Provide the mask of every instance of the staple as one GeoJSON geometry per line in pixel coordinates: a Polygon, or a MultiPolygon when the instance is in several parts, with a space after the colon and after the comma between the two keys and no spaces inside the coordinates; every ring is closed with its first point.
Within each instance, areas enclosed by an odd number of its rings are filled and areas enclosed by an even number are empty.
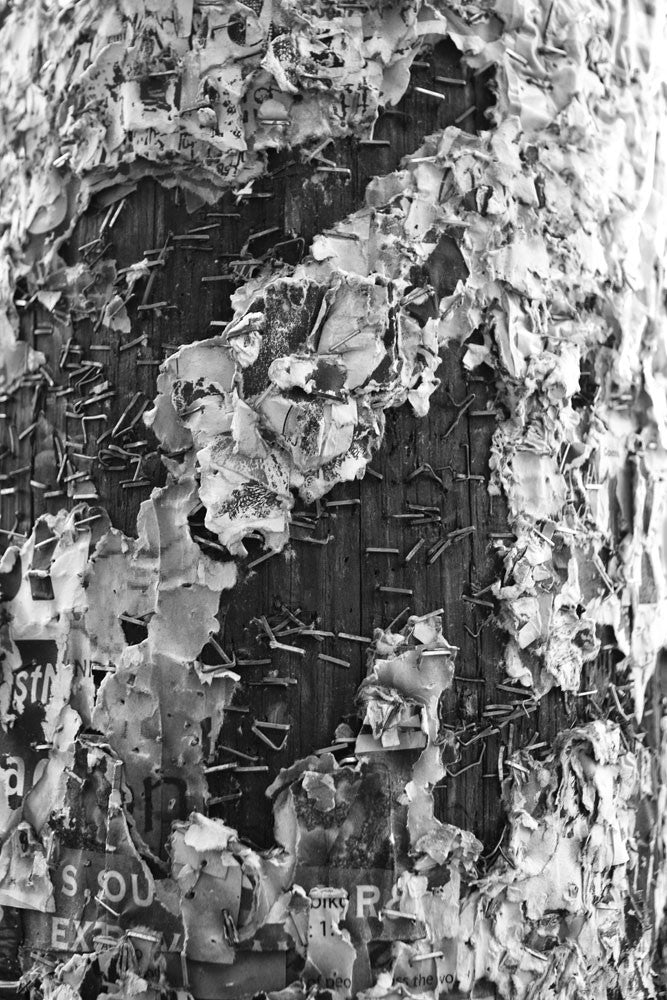
{"type": "MultiPolygon", "coordinates": [[[[286,687],[299,684],[297,678],[287,677],[274,677],[265,677],[258,681],[247,681],[248,686],[269,686],[286,687]]],[[[225,710],[229,710],[228,706],[225,710]]]]}
{"type": "Polygon", "coordinates": [[[315,170],[318,172],[322,172],[336,174],[346,175],[351,178],[351,169],[337,166],[324,166],[316,165],[315,170]]]}
{"type": "MultiPolygon", "coordinates": [[[[133,929],[127,929],[125,933],[130,937],[155,943],[159,943],[162,939],[161,933],[157,935],[146,932],[133,929]]],[[[117,939],[113,938],[112,939],[116,945],[118,943],[117,939]]]]}
{"type": "MultiPolygon", "coordinates": [[[[285,733],[280,744],[276,744],[259,729],[255,722],[251,728],[251,732],[259,739],[270,749],[276,752],[281,752],[284,748],[288,737],[288,733],[285,733]]],[[[238,765],[234,765],[234,769],[238,767],[238,765]]]]}
{"type": "Polygon", "coordinates": [[[443,83],[449,85],[466,86],[467,82],[465,79],[446,76],[435,76],[435,82],[443,83]]]}
{"type": "Polygon", "coordinates": [[[218,664],[208,665],[199,664],[200,673],[205,675],[214,677],[220,673],[233,668],[236,666],[236,659],[218,664]]]}
{"type": "Polygon", "coordinates": [[[409,563],[421,549],[425,544],[425,539],[422,537],[416,542],[406,555],[404,559],[404,564],[409,563]]]}
{"type": "Polygon", "coordinates": [[[103,234],[109,223],[109,221],[114,211],[114,207],[113,202],[109,207],[107,211],[99,231],[98,240],[95,242],[99,242],[103,234]]]}
{"type": "Polygon", "coordinates": [[[467,118],[477,110],[476,106],[474,104],[470,106],[454,120],[454,124],[457,125],[459,124],[467,118]]]}
{"type": "Polygon", "coordinates": [[[94,395],[80,403],[80,408],[87,408],[95,404],[116,397],[116,391],[109,391],[98,395],[94,395]]]}
{"type": "Polygon", "coordinates": [[[329,654],[319,653],[317,657],[318,660],[340,666],[349,669],[350,665],[350,662],[346,660],[328,655],[329,654]]]}
{"type": "Polygon", "coordinates": [[[598,689],[596,688],[585,691],[581,692],[576,692],[574,696],[578,698],[587,697],[593,696],[598,694],[598,689]]]}
{"type": "MultiPolygon", "coordinates": [[[[137,312],[161,309],[176,309],[177,307],[166,300],[159,301],[148,303],[143,303],[137,306],[137,312]]],[[[147,333],[142,336],[146,337],[147,333]]]]}
{"type": "Polygon", "coordinates": [[[252,765],[248,766],[241,766],[237,767],[235,772],[236,774],[243,773],[252,773],[267,772],[269,769],[267,765],[252,765]]]}
{"type": "Polygon", "coordinates": [[[256,763],[260,759],[257,757],[237,750],[230,747],[218,745],[217,750],[219,752],[226,752],[250,763],[256,763]]]}
{"type": "Polygon", "coordinates": [[[134,617],[126,613],[122,613],[118,615],[119,620],[122,621],[140,626],[145,626],[145,622],[142,618],[134,617]]]}
{"type": "Polygon", "coordinates": [[[337,500],[327,501],[325,504],[326,509],[333,508],[349,506],[357,506],[361,504],[361,499],[346,499],[344,500],[337,500]]]}
{"type": "Polygon", "coordinates": [[[390,547],[370,547],[370,546],[365,549],[366,554],[388,554],[395,555],[399,554],[399,549],[390,547]]]}
{"type": "Polygon", "coordinates": [[[0,528],[0,534],[10,537],[14,537],[19,538],[26,539],[27,535],[21,533],[14,530],[4,529],[0,528]]]}
{"type": "Polygon", "coordinates": [[[408,920],[414,922],[418,922],[419,918],[417,915],[403,912],[399,910],[390,909],[385,907],[381,912],[382,916],[387,916],[391,918],[399,918],[408,920]]]}
{"type": "Polygon", "coordinates": [[[205,234],[198,235],[193,231],[189,231],[185,234],[176,235],[172,237],[172,243],[180,242],[189,240],[195,242],[209,240],[209,236],[205,234]]]}
{"type": "Polygon", "coordinates": [[[416,962],[420,962],[444,957],[444,953],[441,951],[435,951],[419,955],[413,955],[410,959],[411,964],[416,962]]]}
{"type": "Polygon", "coordinates": [[[413,619],[413,624],[417,624],[429,620],[435,616],[440,615],[444,613],[444,608],[441,607],[420,616],[415,616],[413,619]]]}
{"type": "Polygon", "coordinates": [[[230,664],[236,660],[231,658],[230,658],[215,637],[215,636],[211,634],[208,639],[208,643],[211,645],[227,664],[230,664]]]}
{"type": "Polygon", "coordinates": [[[514,50],[506,46],[505,50],[508,56],[524,66],[528,66],[528,62],[524,57],[514,50]]]}
{"type": "Polygon", "coordinates": [[[101,236],[98,235],[96,238],[89,242],[78,247],[78,253],[84,252],[101,242],[101,236]]]}
{"type": "Polygon", "coordinates": [[[263,629],[266,633],[272,642],[275,638],[274,634],[271,628],[265,615],[262,615],[258,620],[263,629]]]}
{"type": "Polygon", "coordinates": [[[409,596],[413,596],[413,590],[409,588],[402,588],[380,585],[377,588],[379,592],[383,593],[404,595],[409,596]]]}
{"type": "Polygon", "coordinates": [[[534,534],[535,534],[548,544],[549,546],[553,548],[554,544],[553,540],[549,538],[544,534],[537,529],[538,528],[533,527],[532,530],[534,534]]]}
{"type": "Polygon", "coordinates": [[[293,516],[302,520],[309,522],[309,526],[313,526],[316,524],[317,518],[303,510],[293,510],[293,516]]]}
{"type": "Polygon", "coordinates": [[[460,745],[468,746],[481,740],[486,739],[497,732],[498,732],[498,727],[494,725],[485,728],[473,736],[469,741],[465,742],[459,739],[460,745]]]}
{"type": "Polygon", "coordinates": [[[449,546],[447,538],[439,542],[431,549],[429,551],[427,560],[429,565],[431,565],[437,561],[449,546]]]}
{"type": "Polygon", "coordinates": [[[73,337],[69,337],[61,351],[59,363],[61,368],[65,366],[73,341],[73,337]]]}
{"type": "Polygon", "coordinates": [[[516,695],[524,695],[527,697],[533,697],[534,693],[531,689],[523,688],[518,688],[507,684],[497,683],[495,685],[496,690],[500,690],[506,692],[516,695]]]}
{"type": "Polygon", "coordinates": [[[380,481],[384,481],[384,476],[380,473],[373,469],[368,465],[365,470],[366,474],[380,481]]]}
{"type": "Polygon", "coordinates": [[[365,139],[359,140],[359,146],[380,147],[390,147],[391,144],[389,140],[369,138],[370,139],[365,139]]]}
{"type": "MultiPolygon", "coordinates": [[[[155,278],[158,272],[158,268],[154,268],[151,272],[147,281],[142,298],[142,306],[148,302],[155,278]]],[[[173,234],[169,232],[165,242],[157,257],[157,261],[161,263],[165,260],[166,255],[169,250],[169,244],[173,234]]],[[[145,251],[147,254],[149,251],[145,251]]]]}
{"type": "MultiPolygon", "coordinates": [[[[301,611],[300,607],[294,610],[289,609],[285,604],[281,604],[281,609],[295,624],[299,625],[303,625],[303,622],[297,617],[301,611]]],[[[334,634],[332,633],[326,633],[329,634],[334,634]]]]}
{"type": "MultiPolygon", "coordinates": [[[[207,804],[209,807],[215,805],[238,800],[243,798],[243,793],[239,791],[219,796],[211,797],[207,800],[207,804]]],[[[184,976],[184,986],[188,986],[188,984],[184,976]]],[[[184,953],[181,953],[183,959],[185,959],[184,953]]]]}
{"type": "MultiPolygon", "coordinates": [[[[107,946],[110,948],[116,948],[119,943],[119,939],[108,935],[95,935],[92,940],[95,945],[107,946]]],[[[115,984],[107,983],[110,986],[115,984]]],[[[107,985],[106,981],[103,985],[107,985]]]]}
{"type": "Polygon", "coordinates": [[[108,228],[112,229],[116,222],[122,210],[125,205],[127,199],[125,196],[120,202],[108,224],[108,228]]]}
{"type": "Polygon", "coordinates": [[[612,683],[609,684],[609,689],[611,692],[617,709],[622,718],[626,721],[629,721],[629,717],[624,710],[619,699],[616,686],[612,683]]]}
{"type": "Polygon", "coordinates": [[[38,425],[38,420],[35,420],[18,435],[18,442],[22,441],[34,431],[38,425]]]}
{"type": "Polygon", "coordinates": [[[145,479],[129,480],[121,481],[120,485],[122,489],[126,489],[141,488],[151,486],[150,480],[143,478],[145,479]]]}
{"type": "Polygon", "coordinates": [[[17,487],[10,487],[6,488],[0,489],[0,497],[5,496],[11,496],[16,495],[18,491],[17,487]]]}
{"type": "MultiPolygon", "coordinates": [[[[86,366],[79,371],[83,372],[82,377],[70,383],[73,387],[81,391],[82,387],[91,383],[102,376],[102,372],[96,367],[86,366]]],[[[70,379],[74,373],[70,373],[70,379]]],[[[100,363],[99,368],[103,367],[100,363]]]]}
{"type": "Polygon", "coordinates": [[[275,226],[260,231],[249,234],[246,241],[246,245],[255,240],[268,236],[272,235],[281,231],[280,226],[275,226]]]}
{"type": "Polygon", "coordinates": [[[238,765],[234,761],[233,762],[215,765],[204,768],[204,773],[206,774],[226,772],[226,771],[235,770],[238,765]]]}
{"type": "Polygon", "coordinates": [[[242,714],[248,714],[250,711],[249,707],[245,706],[241,706],[227,705],[224,709],[225,712],[232,712],[242,714]]]}
{"type": "MultiPolygon", "coordinates": [[[[64,496],[63,491],[59,490],[52,490],[44,493],[43,495],[45,499],[52,499],[58,497],[64,496]]],[[[76,498],[79,499],[81,498],[76,498]]]]}
{"type": "Polygon", "coordinates": [[[313,536],[297,537],[292,538],[293,541],[301,542],[319,545],[327,545],[330,541],[334,540],[334,535],[329,534],[325,539],[318,539],[313,536]]]}
{"type": "Polygon", "coordinates": [[[125,459],[129,459],[133,458],[132,454],[120,446],[114,443],[110,443],[106,450],[114,455],[118,455],[125,459]]]}
{"type": "MultiPolygon", "coordinates": [[[[354,242],[359,242],[360,238],[358,234],[341,231],[333,229],[324,229],[323,234],[334,238],[346,240],[354,242]]],[[[356,330],[340,343],[344,343],[348,340],[357,335],[360,331],[356,330]]]]}
{"type": "Polygon", "coordinates": [[[76,780],[79,785],[82,786],[85,784],[85,780],[78,775],[70,768],[65,768],[64,770],[66,774],[67,774],[71,777],[76,780]]]}
{"type": "Polygon", "coordinates": [[[125,419],[141,396],[141,392],[136,392],[125,408],[112,430],[112,437],[115,437],[119,431],[125,419]]]}
{"type": "Polygon", "coordinates": [[[302,657],[305,656],[306,651],[304,649],[290,645],[281,643],[274,639],[269,642],[270,648],[298,655],[302,657]]]}
{"type": "MultiPolygon", "coordinates": [[[[399,305],[404,306],[417,301],[424,301],[428,294],[426,290],[422,287],[416,287],[409,293],[400,300],[399,305]]],[[[417,162],[434,161],[436,157],[424,157],[418,158],[417,162]]],[[[415,162],[414,157],[410,162],[415,162]]]]}
{"type": "Polygon", "coordinates": [[[411,610],[410,606],[406,606],[389,624],[384,631],[391,631],[394,626],[398,623],[403,616],[411,610]]]}
{"type": "Polygon", "coordinates": [[[122,915],[114,909],[108,904],[100,896],[96,896],[95,901],[102,906],[109,912],[119,920],[122,915]]]}
{"type": "Polygon", "coordinates": [[[53,970],[56,968],[57,963],[53,960],[48,959],[46,956],[37,953],[33,951],[30,952],[31,958],[42,965],[48,969],[53,970]]]}
{"type": "Polygon", "coordinates": [[[449,777],[456,777],[480,765],[484,758],[486,750],[486,744],[484,744],[481,749],[478,759],[454,772],[453,772],[447,768],[446,772],[449,777]]]}
{"type": "Polygon", "coordinates": [[[317,756],[321,756],[327,753],[335,753],[347,749],[348,744],[351,743],[356,742],[356,738],[353,738],[330,745],[330,746],[317,749],[312,752],[317,756]]]}
{"type": "Polygon", "coordinates": [[[209,283],[223,281],[237,281],[237,276],[233,273],[228,271],[228,273],[216,275],[202,276],[201,281],[203,283],[209,283]]]}
{"type": "Polygon", "coordinates": [[[42,365],[39,369],[44,378],[49,386],[50,387],[55,387],[55,382],[48,371],[46,366],[42,365]]]}
{"type": "Polygon", "coordinates": [[[365,644],[369,644],[373,642],[370,638],[353,634],[342,632],[337,633],[337,638],[342,639],[348,641],[359,642],[365,644]]]}
{"type": "Polygon", "coordinates": [[[515,770],[525,774],[529,774],[530,773],[529,769],[522,765],[516,762],[508,761],[507,762],[507,766],[515,770]]]}
{"type": "Polygon", "coordinates": [[[68,483],[76,481],[87,478],[90,474],[86,471],[81,470],[73,473],[66,477],[62,480],[64,483],[68,483]]]}
{"type": "Polygon", "coordinates": [[[538,46],[537,51],[540,54],[548,54],[555,55],[563,57],[567,57],[568,54],[566,50],[555,46],[547,45],[541,45],[543,46],[538,46]]]}
{"type": "Polygon", "coordinates": [[[413,480],[418,476],[422,474],[427,474],[443,488],[444,491],[445,487],[443,482],[429,463],[422,463],[420,466],[407,476],[405,482],[409,482],[413,480]]]}
{"type": "Polygon", "coordinates": [[[52,336],[54,331],[53,327],[49,326],[36,326],[33,330],[33,336],[52,336]]]}
{"type": "Polygon", "coordinates": [[[289,732],[291,728],[291,724],[287,723],[278,723],[259,720],[255,720],[255,725],[266,729],[283,732],[289,732]]]}
{"type": "MultiPolygon", "coordinates": [[[[503,766],[506,749],[504,745],[501,745],[498,752],[497,766],[498,780],[502,783],[504,779],[504,770],[503,766]]],[[[498,851],[500,848],[500,841],[497,848],[498,851]]],[[[501,840],[502,842],[502,835],[501,840]]]]}
{"type": "Polygon", "coordinates": [[[109,240],[102,248],[97,255],[88,261],[88,268],[91,269],[95,266],[106,252],[112,247],[112,243],[109,240]]]}
{"type": "Polygon", "coordinates": [[[52,544],[56,544],[58,540],[56,536],[52,536],[34,545],[34,550],[40,549],[52,544]]]}
{"type": "Polygon", "coordinates": [[[413,88],[414,92],[443,101],[447,101],[447,95],[428,89],[421,87],[416,86],[413,88]]]}
{"type": "Polygon", "coordinates": [[[489,609],[493,610],[496,608],[492,602],[482,600],[474,596],[470,595],[461,594],[461,600],[479,607],[489,608],[489,609]]]}
{"type": "Polygon", "coordinates": [[[259,557],[254,560],[246,565],[246,569],[252,569],[269,559],[277,555],[278,553],[274,551],[271,551],[259,557]]]}
{"type": "Polygon", "coordinates": [[[468,683],[486,685],[486,679],[477,677],[468,677],[461,675],[454,674],[454,679],[464,683],[468,683]]]}

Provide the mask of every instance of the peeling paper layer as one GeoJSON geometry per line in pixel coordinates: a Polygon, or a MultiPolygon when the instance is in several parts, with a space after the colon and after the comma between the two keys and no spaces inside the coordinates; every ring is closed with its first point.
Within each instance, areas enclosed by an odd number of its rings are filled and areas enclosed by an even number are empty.
{"type": "MultiPolygon", "coordinates": [[[[439,697],[452,685],[454,652],[436,615],[411,619],[401,633],[379,632],[359,694],[362,722],[353,762],[340,767],[331,755],[308,758],[284,770],[273,785],[276,849],[256,852],[223,822],[205,817],[207,741],[214,741],[237,679],[230,663],[206,670],[200,652],[216,629],[220,593],[234,586],[247,535],[259,531],[272,552],[285,546],[294,491],[308,501],[363,473],[382,436],[385,409],[408,401],[423,415],[435,385],[439,346],[465,343],[465,365],[495,371],[502,417],[494,438],[491,489],[506,496],[515,541],[498,543],[505,571],[492,590],[507,639],[504,669],[539,698],[555,685],[574,694],[606,628],[631,680],[637,718],[665,636],[665,316],[661,280],[665,243],[663,142],[665,10],[616,5],[507,3],[386,6],[340,17],[281,4],[232,4],[234,31],[215,7],[182,1],[168,7],[15,4],[7,15],[1,187],[9,221],[2,231],[2,360],[6,388],[43,363],[42,355],[13,339],[17,279],[67,326],[79,313],[91,271],[81,264],[61,272],[57,251],[95,191],[151,173],[190,189],[194,204],[260,175],[263,151],[343,133],[365,134],[379,102],[398,99],[420,42],[449,34],[474,68],[497,68],[494,127],[479,137],[451,128],[430,137],[400,171],[370,183],[366,207],[317,240],[303,265],[258,274],[235,294],[235,316],[221,336],[179,349],[164,365],[149,422],[162,444],[170,479],[142,508],[136,542],[111,529],[104,513],[82,507],[38,520],[29,539],[3,556],[2,717],[0,904],[21,909],[35,950],[26,961],[26,977],[50,997],[165,997],[172,986],[199,997],[264,989],[293,1000],[315,987],[342,998],[434,997],[450,990],[496,990],[503,998],[649,996],[652,929],[641,922],[635,891],[638,805],[656,791],[650,754],[607,719],[566,731],[542,757],[527,748],[510,757],[503,791],[508,823],[503,850],[485,858],[474,833],[442,822],[434,815],[433,790],[450,776],[442,755],[457,744],[439,729],[439,697]],[[191,540],[186,519],[197,503],[231,557],[213,561],[191,540]],[[454,287],[438,262],[452,243],[462,259],[454,287]],[[63,56],[33,67],[37,42],[63,56]],[[338,108],[351,87],[367,99],[338,108]],[[328,52],[333,64],[325,86],[319,68],[328,52]],[[131,643],[122,623],[140,630],[131,643]]],[[[108,294],[92,305],[112,328],[128,330],[131,322],[110,296],[113,265],[99,264],[108,294]]],[[[666,894],[663,867],[656,874],[658,912],[666,894]]],[[[659,860],[664,833],[659,826],[652,845],[659,860]]]]}

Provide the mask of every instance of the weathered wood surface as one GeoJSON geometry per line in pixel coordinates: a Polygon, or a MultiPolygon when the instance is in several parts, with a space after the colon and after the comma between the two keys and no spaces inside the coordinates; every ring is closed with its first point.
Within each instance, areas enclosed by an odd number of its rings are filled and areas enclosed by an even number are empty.
{"type": "MultiPolygon", "coordinates": [[[[407,407],[388,413],[385,443],[371,465],[379,475],[337,488],[327,500],[360,500],[360,504],[323,508],[313,535],[334,537],[326,547],[302,540],[309,532],[295,527],[288,552],[259,564],[223,604],[220,637],[228,653],[262,660],[270,655],[255,619],[286,606],[324,630],[371,637],[374,626],[387,625],[406,605],[416,614],[443,607],[446,638],[459,648],[456,685],[442,703],[442,725],[457,726],[480,715],[484,703],[506,702],[510,695],[496,691],[503,639],[490,620],[494,609],[461,599],[486,588],[501,571],[488,533],[508,531],[502,501],[490,498],[485,485],[494,419],[474,414],[494,398],[494,386],[482,375],[466,379],[456,352],[446,351],[439,374],[442,381],[427,419],[416,419],[407,407]],[[391,515],[406,512],[408,503],[437,506],[443,521],[420,529],[391,515]],[[430,565],[427,553],[440,535],[469,525],[475,528],[430,565]],[[443,487],[427,474],[409,477],[424,462],[441,472],[443,487]],[[454,428],[459,402],[474,391],[474,403],[454,428]],[[398,548],[398,554],[365,554],[368,546],[398,548]],[[422,536],[426,543],[408,564],[404,557],[422,536]],[[410,595],[380,593],[380,586],[411,590],[410,595]],[[466,472],[481,479],[455,479],[466,472]]],[[[159,362],[179,345],[209,337],[211,321],[229,318],[232,282],[201,283],[204,276],[220,274],[253,233],[270,231],[252,243],[256,257],[275,249],[292,261],[308,249],[312,237],[363,204],[364,187],[373,175],[388,173],[431,132],[458,121],[462,128],[485,128],[484,109],[491,101],[484,76],[469,77],[463,86],[443,84],[436,77],[464,77],[454,47],[443,43],[414,70],[413,85],[398,108],[380,116],[373,136],[388,146],[339,141],[326,154],[352,174],[319,176],[296,153],[272,158],[270,174],[253,189],[269,197],[232,198],[189,214],[183,197],[146,179],[130,197],[112,231],[107,252],[121,269],[141,259],[144,249],[163,246],[169,232],[177,236],[217,221],[207,241],[178,241],[154,283],[150,302],[168,302],[166,310],[138,312],[131,302],[132,333],[119,338],[82,321],[75,334],[83,356],[103,361],[117,396],[111,401],[108,423],[90,429],[84,451],[94,458],[102,426],[112,427],[136,391],[153,399],[159,362]],[[146,346],[120,349],[145,332],[146,346]],[[440,91],[442,100],[416,92],[415,86],[440,91]]],[[[298,682],[286,688],[261,686],[267,667],[241,667],[243,681],[233,704],[249,711],[229,713],[220,743],[261,758],[270,771],[210,778],[213,796],[234,797],[210,808],[258,846],[272,844],[270,805],[262,793],[279,768],[332,742],[336,725],[355,716],[354,694],[365,672],[366,645],[331,637],[320,643],[308,639],[304,658],[276,652],[272,666],[298,682]],[[273,752],[250,731],[253,718],[292,725],[283,751],[273,752]],[[350,662],[349,668],[317,659],[319,651],[350,662]]],[[[557,732],[594,712],[589,698],[567,704],[555,693],[542,701],[538,712],[465,749],[453,773],[483,757],[478,765],[446,779],[435,793],[439,818],[470,829],[491,848],[497,843],[503,827],[497,761],[500,744],[524,745],[536,732],[549,746],[557,732]]],[[[6,470],[28,468],[15,479],[19,491],[2,497],[2,525],[26,530],[43,511],[55,511],[68,500],[28,486],[31,478],[53,486],[56,477],[51,445],[36,433],[18,438],[41,410],[65,438],[81,432],[66,415],[67,398],[26,388],[4,405],[17,440],[11,442],[5,425],[6,470]]],[[[138,508],[151,488],[121,488],[133,471],[106,472],[95,465],[92,476],[115,525],[133,534],[138,508]]],[[[105,211],[94,204],[79,226],[68,250],[68,263],[77,260],[77,248],[95,238],[105,211]]],[[[46,353],[58,384],[67,385],[67,373],[57,369],[62,343],[57,334],[33,340],[46,353]]],[[[591,688],[608,684],[612,666],[603,660],[586,677],[591,688]]],[[[164,479],[158,455],[154,452],[143,468],[153,486],[164,479]]],[[[44,317],[29,309],[23,322],[27,338],[44,317]]],[[[448,265],[452,289],[461,263],[454,252],[448,265]]],[[[148,437],[139,425],[134,439],[148,437]]],[[[221,749],[215,761],[231,759],[221,749]]],[[[75,467],[89,468],[82,458],[75,467]]]]}

